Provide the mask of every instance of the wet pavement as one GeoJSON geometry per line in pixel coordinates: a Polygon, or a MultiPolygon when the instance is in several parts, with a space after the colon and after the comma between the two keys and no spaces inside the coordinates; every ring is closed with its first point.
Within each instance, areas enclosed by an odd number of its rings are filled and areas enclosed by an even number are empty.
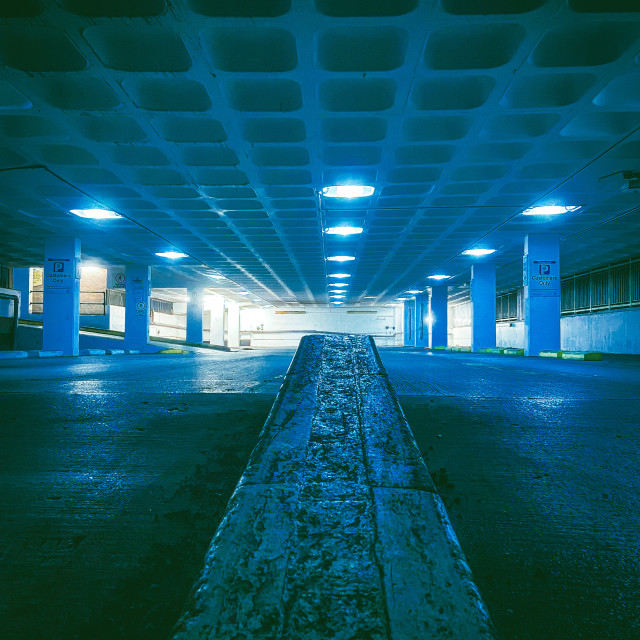
{"type": "MultiPolygon", "coordinates": [[[[0,363],[0,638],[30,640],[166,639],[184,604],[230,494],[243,471],[292,356],[293,350],[203,354],[122,356],[0,363]]],[[[596,362],[576,362],[385,349],[380,352],[496,625],[505,640],[629,639],[640,637],[640,464],[640,360],[631,358],[596,362]]]]}
{"type": "Polygon", "coordinates": [[[601,362],[573,362],[460,354],[438,354],[418,350],[380,351],[422,453],[434,479],[496,627],[506,640],[640,639],[640,464],[640,358],[614,358],[601,362]]]}

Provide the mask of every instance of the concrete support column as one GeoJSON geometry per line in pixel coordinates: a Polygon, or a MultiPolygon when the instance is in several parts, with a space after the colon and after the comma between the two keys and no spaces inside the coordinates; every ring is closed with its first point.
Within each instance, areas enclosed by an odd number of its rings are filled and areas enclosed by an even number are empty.
{"type": "Polygon", "coordinates": [[[226,302],[228,327],[227,325],[228,343],[228,347],[239,347],[240,343],[240,305],[236,302],[228,300],[226,302]]]}
{"type": "Polygon", "coordinates": [[[149,306],[150,294],[150,270],[149,266],[127,265],[126,270],[125,322],[125,342],[128,347],[137,348],[149,344],[149,334],[150,312],[149,306]]]}
{"type": "Polygon", "coordinates": [[[187,293],[188,299],[187,306],[186,329],[186,339],[188,342],[201,343],[203,340],[203,295],[201,286],[187,287],[187,293]]]}
{"type": "Polygon", "coordinates": [[[50,237],[45,240],[45,256],[43,280],[44,286],[43,327],[43,350],[62,350],[65,356],[77,356],[79,352],[79,320],[81,245],[80,240],[76,238],[60,237],[50,237]]]}
{"type": "Polygon", "coordinates": [[[496,346],[496,285],[495,264],[489,263],[472,264],[470,289],[471,297],[471,346],[473,353],[482,348],[491,348],[496,346]]]}
{"type": "Polygon", "coordinates": [[[224,317],[225,301],[224,297],[218,294],[213,294],[208,297],[208,306],[210,310],[210,325],[209,329],[210,333],[210,344],[214,345],[223,346],[224,344],[224,317]]]}
{"type": "Polygon", "coordinates": [[[448,346],[448,287],[445,283],[432,286],[431,292],[430,309],[431,331],[431,348],[448,346]]]}
{"type": "Polygon", "coordinates": [[[409,301],[405,301],[403,306],[404,310],[404,346],[415,346],[416,342],[416,301],[414,299],[409,301]]]}
{"type": "Polygon", "coordinates": [[[525,355],[537,356],[541,350],[559,350],[561,346],[560,327],[561,309],[560,286],[560,263],[559,236],[555,234],[528,234],[525,240],[523,266],[524,304],[524,321],[525,355]]]}
{"type": "Polygon", "coordinates": [[[416,295],[415,301],[416,309],[416,328],[415,345],[421,347],[429,347],[429,298],[428,294],[416,295]]]}

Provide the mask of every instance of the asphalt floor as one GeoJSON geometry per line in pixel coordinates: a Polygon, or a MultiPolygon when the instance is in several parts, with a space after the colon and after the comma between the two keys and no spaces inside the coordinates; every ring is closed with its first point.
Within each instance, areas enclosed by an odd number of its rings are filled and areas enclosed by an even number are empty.
{"type": "MultiPolygon", "coordinates": [[[[167,355],[112,356],[1,362],[0,374],[0,638],[27,640],[165,640],[179,615],[228,500],[242,472],[293,355],[293,349],[167,355]]],[[[633,639],[640,637],[640,468],[640,358],[607,358],[601,362],[570,362],[532,358],[428,352],[416,349],[382,349],[382,358],[501,637],[505,640],[633,639]]]]}

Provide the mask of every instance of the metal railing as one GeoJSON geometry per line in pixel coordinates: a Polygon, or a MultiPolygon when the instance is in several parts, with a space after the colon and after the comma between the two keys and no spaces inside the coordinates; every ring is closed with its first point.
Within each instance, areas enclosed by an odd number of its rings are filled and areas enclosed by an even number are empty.
{"type": "Polygon", "coordinates": [[[0,292],[0,298],[9,300],[13,302],[13,319],[11,325],[11,337],[10,341],[11,349],[15,350],[16,346],[17,330],[18,326],[19,314],[19,304],[20,302],[18,294],[13,294],[2,292],[0,292]]]}

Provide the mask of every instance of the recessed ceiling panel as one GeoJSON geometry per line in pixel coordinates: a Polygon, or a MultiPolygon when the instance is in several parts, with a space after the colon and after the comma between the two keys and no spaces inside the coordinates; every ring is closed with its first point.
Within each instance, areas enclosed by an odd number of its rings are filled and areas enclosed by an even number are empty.
{"type": "Polygon", "coordinates": [[[236,25],[232,27],[212,27],[205,30],[201,36],[206,51],[215,70],[231,72],[257,72],[270,73],[290,71],[296,68],[298,61],[295,37],[290,31],[275,27],[249,25],[245,26],[236,25]]]}
{"type": "Polygon", "coordinates": [[[447,26],[436,30],[428,38],[424,61],[428,68],[436,70],[490,69],[502,66],[512,59],[526,34],[526,30],[521,24],[471,24],[456,26],[447,26]]]}
{"type": "Polygon", "coordinates": [[[16,26],[0,26],[0,63],[9,67],[31,73],[80,71],[87,66],[87,61],[64,33],[53,28],[38,26],[16,26]]]}
{"type": "Polygon", "coordinates": [[[364,72],[388,71],[400,67],[403,63],[409,36],[406,30],[395,27],[383,26],[374,26],[362,27],[344,26],[325,29],[317,37],[317,56],[320,67],[328,71],[343,72],[347,71],[364,72]]]}
{"type": "Polygon", "coordinates": [[[385,78],[363,78],[343,79],[338,78],[323,81],[318,88],[318,98],[321,106],[328,111],[357,112],[384,111],[392,107],[395,99],[396,85],[395,81],[385,78]]]}
{"type": "Polygon", "coordinates": [[[132,72],[179,72],[188,70],[193,63],[180,37],[177,33],[155,26],[124,24],[113,25],[107,24],[87,28],[82,34],[107,67],[132,72]]]}

